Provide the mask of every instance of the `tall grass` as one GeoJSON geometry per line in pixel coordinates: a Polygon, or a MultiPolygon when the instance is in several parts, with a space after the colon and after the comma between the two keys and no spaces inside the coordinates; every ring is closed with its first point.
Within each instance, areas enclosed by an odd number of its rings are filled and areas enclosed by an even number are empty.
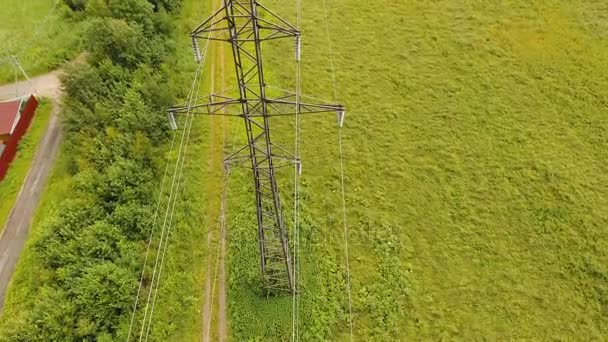
{"type": "MultiPolygon", "coordinates": [[[[608,239],[605,233],[608,220],[608,123],[606,119],[608,44],[602,1],[524,3],[520,2],[384,1],[327,0],[337,79],[339,101],[348,107],[344,131],[347,211],[349,231],[355,336],[361,340],[520,338],[599,339],[608,333],[607,315],[608,239]]],[[[304,340],[348,340],[348,326],[335,117],[307,118],[302,127],[304,168],[302,210],[306,222],[302,226],[301,333],[304,340]]],[[[259,299],[256,280],[258,268],[249,174],[233,175],[230,222],[230,294],[231,331],[235,340],[284,340],[291,336],[289,299],[259,299]]],[[[332,86],[322,0],[304,1],[303,92],[331,99],[332,86]]],[[[293,79],[293,48],[290,43],[271,45],[264,50],[270,85],[289,86],[293,79]]],[[[292,124],[284,119],[273,121],[274,137],[289,147],[292,124]]],[[[269,0],[264,4],[293,19],[293,3],[269,0]]],[[[289,175],[284,173],[283,202],[290,203],[289,175]]]]}

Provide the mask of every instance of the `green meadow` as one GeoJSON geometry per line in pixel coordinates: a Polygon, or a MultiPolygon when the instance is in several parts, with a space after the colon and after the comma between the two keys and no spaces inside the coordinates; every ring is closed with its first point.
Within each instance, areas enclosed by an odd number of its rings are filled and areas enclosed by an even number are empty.
{"type": "MultiPolygon", "coordinates": [[[[327,13],[336,74],[338,101],[348,107],[343,135],[354,336],[357,340],[512,339],[602,339],[608,332],[608,77],[607,5],[600,1],[570,2],[379,1],[327,0],[327,13]]],[[[349,340],[349,333],[336,120],[331,115],[302,118],[303,165],[300,238],[300,336],[302,340],[349,340]]],[[[259,298],[256,233],[250,175],[246,170],[232,174],[229,198],[230,331],[233,340],[286,340],[291,338],[291,298],[259,298]]],[[[322,0],[303,1],[303,93],[332,100],[332,86],[330,61],[322,0]]],[[[293,87],[293,43],[274,43],[264,50],[270,85],[293,87]]],[[[285,146],[293,146],[293,121],[273,120],[274,138],[285,146]]],[[[294,3],[270,0],[264,4],[294,22],[294,3]]],[[[284,172],[282,186],[284,206],[293,208],[293,175],[284,172]]]]}
{"type": "MultiPolygon", "coordinates": [[[[16,70],[10,56],[17,56],[18,61],[30,77],[46,72],[60,66],[63,62],[76,56],[80,29],[78,21],[65,16],[65,8],[62,0],[30,0],[26,1],[14,0],[0,0],[0,41],[3,45],[0,49],[0,84],[14,82],[16,70]]],[[[19,71],[18,78],[23,81],[24,77],[19,71]]]]}

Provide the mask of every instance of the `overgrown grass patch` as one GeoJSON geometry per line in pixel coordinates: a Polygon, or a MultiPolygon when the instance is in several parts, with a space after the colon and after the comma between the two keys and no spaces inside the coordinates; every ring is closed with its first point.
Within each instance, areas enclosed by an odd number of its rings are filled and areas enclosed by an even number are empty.
{"type": "MultiPolygon", "coordinates": [[[[354,335],[363,340],[520,338],[596,339],[607,334],[608,320],[605,308],[607,250],[608,202],[608,122],[605,118],[608,84],[605,77],[608,47],[599,1],[524,3],[514,1],[497,3],[361,1],[327,0],[339,99],[347,108],[344,136],[347,212],[350,241],[354,335]]],[[[302,213],[311,226],[302,226],[302,312],[318,314],[301,315],[301,331],[313,331],[319,335],[305,340],[348,340],[338,159],[335,117],[305,118],[302,129],[304,163],[302,213]],[[319,312],[330,319],[318,328],[315,324],[319,312]],[[326,275],[317,271],[321,263],[331,263],[326,275]],[[319,311],[313,311],[313,303],[322,303],[319,311]],[[306,244],[319,239],[314,249],[306,244]]],[[[332,84],[321,0],[303,2],[303,92],[319,97],[332,98],[332,84]]],[[[283,326],[277,333],[250,328],[234,330],[234,339],[282,340],[291,330],[282,317],[266,316],[246,301],[233,301],[230,309],[233,325],[241,326],[245,317],[264,322],[264,326],[283,326]]],[[[256,254],[240,241],[231,241],[231,297],[251,292],[257,282],[241,280],[257,271],[257,263],[248,260],[256,254]]],[[[264,50],[269,84],[289,87],[293,79],[293,47],[277,43],[264,50]]],[[[288,147],[293,125],[284,119],[273,121],[274,138],[283,136],[288,147]]],[[[292,4],[269,0],[264,4],[292,20],[294,11],[292,4]]],[[[233,222],[230,230],[247,230],[254,244],[255,222],[245,224],[233,222]]],[[[235,209],[253,204],[251,197],[233,198],[235,209]]],[[[288,181],[281,187],[286,208],[291,204],[288,181]]],[[[276,311],[286,313],[291,302],[276,311]]],[[[243,190],[250,174],[243,174],[243,190]]]]}

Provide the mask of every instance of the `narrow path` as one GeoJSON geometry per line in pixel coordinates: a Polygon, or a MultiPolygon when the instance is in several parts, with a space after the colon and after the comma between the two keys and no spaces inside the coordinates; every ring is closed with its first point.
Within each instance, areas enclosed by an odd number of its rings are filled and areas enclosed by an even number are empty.
{"type": "MultiPolygon", "coordinates": [[[[210,197],[209,204],[207,247],[207,268],[203,309],[203,320],[201,340],[205,342],[212,341],[227,342],[226,305],[226,279],[225,266],[226,244],[226,204],[227,186],[225,173],[218,170],[223,170],[224,149],[226,145],[226,117],[216,118],[211,117],[209,137],[210,142],[208,163],[211,169],[210,174],[222,181],[210,184],[207,193],[210,197]],[[215,223],[219,225],[218,229],[213,229],[215,223]]],[[[225,88],[224,45],[217,46],[211,56],[211,92],[221,91],[225,88]],[[215,82],[219,76],[219,82],[215,82]]]]}
{"type": "MultiPolygon", "coordinates": [[[[221,342],[227,341],[226,307],[226,277],[225,268],[226,246],[226,218],[227,190],[228,186],[227,181],[227,177],[223,177],[223,188],[221,198],[220,221],[220,236],[219,277],[218,300],[218,340],[221,342]]],[[[225,79],[224,46],[222,46],[220,50],[221,76],[221,82],[222,90],[226,88],[225,79]]],[[[222,146],[226,147],[226,117],[222,117],[222,128],[223,132],[222,137],[222,146]]],[[[222,160],[225,158],[222,152],[222,160]]]]}
{"type": "MultiPolygon", "coordinates": [[[[207,227],[207,242],[206,246],[207,256],[207,266],[202,314],[203,316],[202,321],[201,340],[204,342],[209,342],[211,335],[211,309],[213,304],[212,299],[212,289],[211,285],[213,276],[213,265],[214,263],[212,243],[213,237],[213,226],[216,221],[213,211],[213,207],[214,201],[213,197],[215,193],[211,187],[212,185],[208,184],[207,194],[209,197],[207,227]]],[[[208,164],[212,169],[213,165],[212,153],[211,149],[213,145],[214,133],[213,135],[214,128],[213,121],[210,121],[210,127],[209,138],[212,142],[210,145],[208,156],[208,164]]],[[[213,53],[211,53],[211,82],[210,91],[215,93],[215,57],[213,53]]]]}
{"type": "MultiPolygon", "coordinates": [[[[30,227],[31,221],[52,166],[62,137],[58,115],[60,108],[61,83],[59,79],[59,70],[34,78],[29,81],[20,82],[16,84],[21,94],[37,92],[41,96],[50,98],[52,102],[51,116],[45,133],[40,142],[31,167],[20,190],[0,238],[0,310],[2,310],[4,302],[4,297],[20,254],[26,242],[30,227]]],[[[14,96],[15,84],[0,86],[0,100],[14,96]]]]}

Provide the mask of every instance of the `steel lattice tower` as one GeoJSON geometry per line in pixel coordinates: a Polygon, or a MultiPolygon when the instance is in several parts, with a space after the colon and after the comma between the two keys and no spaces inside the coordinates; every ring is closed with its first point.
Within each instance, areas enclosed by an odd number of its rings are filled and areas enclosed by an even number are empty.
{"type": "Polygon", "coordinates": [[[277,116],[315,113],[336,112],[340,126],[345,111],[341,105],[303,103],[299,94],[283,91],[277,96],[270,96],[265,80],[262,53],[262,43],[273,39],[290,38],[295,40],[296,48],[296,62],[300,60],[300,31],[256,0],[224,0],[222,7],[190,33],[196,62],[201,61],[198,39],[227,42],[231,45],[238,85],[238,96],[232,97],[225,92],[210,95],[207,103],[192,106],[188,105],[175,106],[169,109],[170,119],[174,122],[173,114],[186,113],[234,116],[244,119],[247,136],[247,144],[226,158],[225,164],[241,166],[249,163],[253,174],[257,215],[259,247],[263,286],[269,292],[296,292],[286,226],[284,221],[279,192],[275,176],[275,169],[280,163],[295,162],[299,169],[300,161],[293,155],[273,143],[271,137],[270,118],[277,116]]]}

